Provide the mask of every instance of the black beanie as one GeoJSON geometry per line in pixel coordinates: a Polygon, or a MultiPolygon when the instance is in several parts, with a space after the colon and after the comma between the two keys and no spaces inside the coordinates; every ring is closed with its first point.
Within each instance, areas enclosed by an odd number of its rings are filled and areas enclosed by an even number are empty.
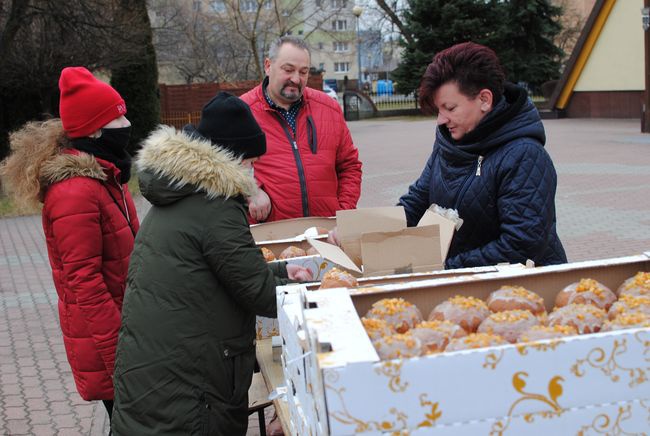
{"type": "Polygon", "coordinates": [[[183,131],[193,136],[198,136],[206,139],[216,145],[231,151],[237,156],[245,159],[263,155],[266,150],[266,144],[265,135],[256,121],[248,105],[239,98],[226,92],[220,92],[203,107],[200,121],[197,128],[190,124],[184,126],[183,131]]]}

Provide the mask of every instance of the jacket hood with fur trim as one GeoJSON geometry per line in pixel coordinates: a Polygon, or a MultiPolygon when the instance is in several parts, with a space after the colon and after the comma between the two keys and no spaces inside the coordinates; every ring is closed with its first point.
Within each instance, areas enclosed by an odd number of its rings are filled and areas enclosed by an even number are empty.
{"type": "Polygon", "coordinates": [[[138,172],[140,188],[143,196],[154,205],[170,204],[187,196],[202,192],[210,199],[221,197],[227,198],[252,195],[256,189],[255,181],[246,168],[242,167],[239,160],[231,152],[213,145],[209,141],[192,137],[169,126],[161,126],[147,138],[138,154],[135,164],[138,172]]]}
{"type": "Polygon", "coordinates": [[[47,188],[56,183],[75,177],[87,177],[103,181],[107,180],[107,176],[103,168],[92,155],[74,150],[71,149],[67,152],[63,152],[44,162],[40,169],[40,177],[41,192],[40,197],[42,198],[47,188]]]}

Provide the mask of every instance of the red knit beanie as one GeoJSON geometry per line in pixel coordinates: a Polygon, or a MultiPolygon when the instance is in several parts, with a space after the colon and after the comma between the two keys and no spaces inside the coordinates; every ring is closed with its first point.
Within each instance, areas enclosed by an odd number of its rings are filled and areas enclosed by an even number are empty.
{"type": "Polygon", "coordinates": [[[59,82],[60,94],[60,102],[59,111],[64,129],[70,138],[76,138],[88,136],[95,132],[110,122],[126,113],[126,105],[119,93],[108,84],[95,78],[90,71],[83,67],[67,67],[62,70],[59,82]]]}

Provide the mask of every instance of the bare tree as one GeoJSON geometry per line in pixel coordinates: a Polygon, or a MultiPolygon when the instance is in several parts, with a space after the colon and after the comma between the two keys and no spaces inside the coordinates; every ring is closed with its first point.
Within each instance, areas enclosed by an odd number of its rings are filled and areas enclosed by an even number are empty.
{"type": "Polygon", "coordinates": [[[336,33],[322,25],[344,10],[344,1],[339,6],[324,8],[316,6],[317,0],[233,0],[186,2],[170,0],[157,0],[150,3],[150,9],[154,16],[155,45],[162,64],[171,66],[189,83],[203,81],[223,81],[247,79],[260,79],[264,76],[263,59],[272,40],[284,34],[298,34],[307,39],[316,32],[326,33],[336,40],[336,33]]]}

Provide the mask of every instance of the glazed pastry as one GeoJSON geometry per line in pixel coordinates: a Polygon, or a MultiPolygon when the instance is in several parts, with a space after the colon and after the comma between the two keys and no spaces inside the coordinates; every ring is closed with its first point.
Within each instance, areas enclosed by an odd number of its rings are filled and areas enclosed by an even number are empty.
{"type": "Polygon", "coordinates": [[[478,328],[477,333],[488,333],[495,334],[501,337],[511,343],[516,343],[522,333],[532,327],[540,324],[540,322],[534,314],[527,310],[509,310],[492,314],[483,321],[478,328]]]}
{"type": "Polygon", "coordinates": [[[620,297],[622,295],[645,296],[650,296],[650,272],[638,272],[635,276],[629,278],[617,289],[617,293],[620,297]]]}
{"type": "Polygon", "coordinates": [[[278,257],[280,259],[285,259],[297,257],[306,256],[306,254],[305,250],[295,246],[290,246],[286,248],[285,248],[278,257]]]}
{"type": "Polygon", "coordinates": [[[366,318],[375,319],[380,319],[385,321],[391,329],[398,333],[404,333],[415,326],[422,321],[422,316],[418,308],[414,305],[400,298],[392,298],[376,301],[366,315],[366,318]]]}
{"type": "Polygon", "coordinates": [[[508,344],[506,340],[497,335],[485,333],[472,333],[465,337],[452,339],[445,350],[447,352],[471,349],[475,349],[508,344]]]}
{"type": "Polygon", "coordinates": [[[319,236],[320,235],[328,235],[329,233],[329,229],[322,227],[316,227],[319,236]]]}
{"type": "Polygon", "coordinates": [[[578,282],[573,283],[564,288],[556,297],[555,304],[556,307],[562,307],[571,304],[591,304],[607,311],[616,300],[616,296],[609,288],[593,279],[583,279],[578,282]]]}
{"type": "Polygon", "coordinates": [[[598,332],[606,319],[607,315],[605,311],[593,305],[587,304],[571,304],[555,309],[549,316],[549,326],[561,325],[575,327],[579,334],[592,333],[598,332]]]}
{"type": "Polygon", "coordinates": [[[628,313],[619,315],[613,320],[604,321],[601,331],[610,331],[634,328],[645,328],[650,327],[650,316],[641,312],[636,312],[632,313],[628,313]]]}
{"type": "Polygon", "coordinates": [[[490,294],[486,301],[488,308],[493,312],[498,312],[510,310],[527,310],[536,315],[540,315],[546,312],[543,298],[537,294],[522,287],[518,286],[504,286],[490,294]]]}
{"type": "Polygon", "coordinates": [[[267,248],[266,247],[262,247],[261,250],[262,253],[264,258],[267,262],[276,260],[276,258],[273,252],[267,248]]]}
{"type": "Polygon", "coordinates": [[[345,271],[340,270],[336,268],[332,268],[324,274],[323,278],[320,285],[319,289],[334,288],[342,287],[347,288],[357,287],[357,282],[356,278],[349,273],[345,271]]]}
{"type": "Polygon", "coordinates": [[[390,336],[386,336],[374,342],[375,348],[381,360],[412,357],[419,356],[421,352],[421,345],[420,341],[409,333],[403,334],[395,334],[390,336]]]}
{"type": "Polygon", "coordinates": [[[621,314],[640,313],[650,316],[650,296],[635,296],[624,294],[610,307],[608,314],[609,319],[612,320],[621,314]]]}
{"type": "Polygon", "coordinates": [[[461,327],[448,321],[425,321],[420,323],[414,328],[410,330],[410,333],[421,341],[423,350],[423,354],[429,354],[443,352],[451,339],[467,336],[467,333],[461,327]]]}
{"type": "Polygon", "coordinates": [[[559,325],[549,326],[537,325],[531,327],[522,333],[519,338],[519,342],[528,342],[547,339],[552,339],[579,334],[576,328],[571,326],[559,325]]]}
{"type": "Polygon", "coordinates": [[[435,307],[429,316],[429,321],[440,320],[447,320],[459,325],[468,333],[475,332],[481,322],[491,314],[485,302],[475,297],[465,297],[457,295],[447,300],[435,307]]]}
{"type": "Polygon", "coordinates": [[[362,316],[361,321],[371,341],[375,341],[385,336],[390,336],[394,333],[387,324],[385,320],[377,319],[371,319],[363,317],[362,316]]]}

